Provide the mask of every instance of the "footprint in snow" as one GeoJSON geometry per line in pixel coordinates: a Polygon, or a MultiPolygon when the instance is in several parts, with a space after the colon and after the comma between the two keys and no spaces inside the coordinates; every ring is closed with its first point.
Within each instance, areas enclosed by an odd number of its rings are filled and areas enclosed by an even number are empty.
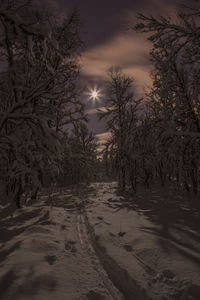
{"type": "Polygon", "coordinates": [[[111,232],[109,232],[109,235],[113,237],[115,236],[115,234],[111,232]]]}
{"type": "Polygon", "coordinates": [[[77,250],[75,246],[76,242],[72,240],[68,240],[66,241],[65,242],[65,250],[67,251],[71,251],[73,254],[77,252],[77,250]]]}
{"type": "Polygon", "coordinates": [[[171,270],[168,269],[166,269],[162,271],[162,275],[167,278],[172,279],[176,276],[175,275],[171,270]]]}
{"type": "Polygon", "coordinates": [[[62,224],[61,226],[61,230],[65,230],[66,229],[66,225],[62,224]]]}
{"type": "Polygon", "coordinates": [[[127,244],[125,246],[124,244],[124,248],[127,252],[131,252],[132,250],[132,246],[127,244]]]}
{"type": "Polygon", "coordinates": [[[49,265],[53,265],[54,264],[56,260],[56,256],[52,255],[48,255],[46,256],[45,257],[45,258],[49,265]]]}
{"type": "Polygon", "coordinates": [[[121,232],[121,231],[117,234],[121,237],[122,237],[128,232],[121,232]]]}
{"type": "Polygon", "coordinates": [[[103,296],[99,293],[96,292],[92,290],[86,294],[87,299],[91,300],[95,300],[93,299],[98,300],[103,300],[104,298],[104,296],[103,296]]]}

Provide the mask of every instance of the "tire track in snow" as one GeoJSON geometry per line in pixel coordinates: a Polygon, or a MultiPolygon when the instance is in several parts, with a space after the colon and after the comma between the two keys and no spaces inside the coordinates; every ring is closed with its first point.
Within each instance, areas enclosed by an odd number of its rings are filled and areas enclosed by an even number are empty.
{"type": "Polygon", "coordinates": [[[92,263],[93,267],[98,274],[101,279],[103,283],[105,288],[110,296],[110,299],[115,300],[124,300],[124,298],[122,295],[116,288],[108,277],[108,276],[101,263],[92,245],[86,224],[85,216],[83,212],[77,215],[77,231],[81,246],[88,254],[92,263]]]}
{"type": "MultiPolygon", "coordinates": [[[[87,255],[90,261],[93,268],[98,275],[103,285],[105,290],[109,296],[111,300],[152,300],[153,298],[147,295],[146,291],[139,283],[137,279],[132,278],[127,271],[118,264],[106,251],[102,245],[98,241],[94,231],[90,224],[87,216],[86,207],[87,203],[86,199],[82,194],[78,193],[73,201],[74,202],[72,210],[76,215],[76,226],[77,236],[79,240],[81,246],[83,250],[87,255]]],[[[140,262],[140,263],[147,272],[147,268],[140,262]]]]}

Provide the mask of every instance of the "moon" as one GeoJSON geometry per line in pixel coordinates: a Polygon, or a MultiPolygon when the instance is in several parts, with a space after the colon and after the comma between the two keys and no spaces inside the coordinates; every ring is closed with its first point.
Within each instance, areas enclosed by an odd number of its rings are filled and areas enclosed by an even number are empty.
{"type": "Polygon", "coordinates": [[[92,100],[93,102],[98,101],[100,101],[99,97],[100,98],[102,96],[101,91],[102,90],[98,89],[96,87],[92,89],[91,87],[89,90],[89,92],[85,93],[89,96],[89,100],[92,100]]]}
{"type": "Polygon", "coordinates": [[[92,91],[91,95],[94,100],[97,98],[98,98],[98,93],[95,89],[94,91],[92,91]]]}

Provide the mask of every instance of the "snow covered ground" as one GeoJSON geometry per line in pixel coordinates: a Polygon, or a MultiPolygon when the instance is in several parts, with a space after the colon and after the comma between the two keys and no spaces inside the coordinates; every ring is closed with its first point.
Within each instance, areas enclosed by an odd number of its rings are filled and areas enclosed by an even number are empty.
{"type": "MultiPolygon", "coordinates": [[[[187,205],[176,203],[174,198],[168,207],[163,199],[163,195],[159,191],[153,190],[154,191],[146,190],[145,193],[139,191],[137,196],[117,195],[115,184],[92,184],[93,190],[88,197],[89,203],[87,210],[87,214],[89,222],[94,229],[95,234],[98,238],[98,244],[103,247],[108,255],[117,262],[121,269],[128,271],[120,288],[127,290],[129,287],[125,285],[128,276],[135,281],[129,284],[134,285],[141,291],[135,297],[139,299],[200,299],[200,247],[199,214],[198,210],[190,211],[187,205]]],[[[131,297],[134,291],[130,287],[130,291],[126,294],[127,299],[136,299],[131,297]]]]}
{"type": "Polygon", "coordinates": [[[95,183],[87,187],[81,186],[67,189],[48,195],[41,195],[36,203],[9,214],[9,208],[1,206],[0,211],[0,299],[5,300],[17,299],[22,300],[28,299],[39,300],[53,299],[64,300],[93,299],[91,300],[107,299],[176,299],[185,300],[200,299],[200,249],[199,212],[195,208],[191,211],[186,204],[181,205],[173,199],[174,203],[173,209],[165,202],[162,194],[156,190],[139,191],[137,196],[123,195],[117,195],[116,183],[95,183]]]}
{"type": "MultiPolygon", "coordinates": [[[[74,197],[69,191],[65,191],[63,195],[54,194],[55,206],[51,206],[48,197],[41,197],[39,202],[31,207],[26,207],[17,211],[11,216],[5,216],[1,218],[0,241],[0,300],[7,300],[15,299],[24,300],[30,299],[39,300],[47,300],[56,299],[60,300],[91,299],[113,299],[110,295],[109,289],[105,286],[104,281],[109,282],[107,276],[103,270],[97,256],[88,249],[85,245],[85,241],[81,232],[80,234],[79,214],[76,206],[79,200],[76,196],[74,197]]],[[[109,281],[111,292],[115,293],[115,289],[109,281]]]]}

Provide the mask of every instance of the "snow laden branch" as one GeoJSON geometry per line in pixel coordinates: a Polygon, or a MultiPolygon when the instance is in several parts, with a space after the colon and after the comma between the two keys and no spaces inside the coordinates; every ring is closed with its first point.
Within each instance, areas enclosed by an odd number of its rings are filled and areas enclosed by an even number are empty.
{"type": "Polygon", "coordinates": [[[63,150],[61,141],[63,133],[69,124],[78,122],[85,117],[82,104],[79,100],[76,84],[76,80],[79,72],[78,58],[82,44],[79,35],[80,23],[78,13],[73,13],[61,23],[52,16],[46,15],[28,1],[12,1],[12,7],[9,1],[5,1],[0,10],[0,57],[1,61],[0,84],[0,142],[2,155],[0,161],[0,179],[6,188],[8,196],[14,199],[19,207],[22,194],[28,190],[35,195],[38,189],[44,182],[44,174],[48,171],[52,180],[59,171],[59,163],[61,159],[63,150]]]}
{"type": "Polygon", "coordinates": [[[143,153],[144,159],[150,161],[149,168],[151,176],[160,178],[161,184],[164,186],[167,180],[172,181],[180,188],[192,189],[197,194],[199,184],[200,148],[200,91],[199,87],[200,79],[200,50],[198,41],[200,36],[199,24],[200,18],[199,9],[182,6],[178,12],[176,18],[176,22],[169,18],[163,16],[159,17],[150,16],[142,14],[138,14],[138,21],[133,28],[137,32],[149,34],[148,39],[152,44],[152,48],[150,54],[154,68],[151,74],[153,81],[153,86],[146,95],[146,117],[141,129],[148,132],[148,136],[143,136],[143,147],[150,150],[143,153]]]}
{"type": "Polygon", "coordinates": [[[104,157],[109,157],[113,164],[117,173],[118,177],[119,188],[122,190],[125,190],[127,182],[127,178],[131,183],[134,187],[134,175],[135,169],[133,169],[133,163],[132,158],[129,154],[129,149],[134,152],[134,148],[132,148],[132,145],[128,144],[137,126],[139,121],[139,117],[138,113],[140,108],[141,100],[135,99],[134,92],[133,79],[127,76],[123,73],[119,67],[115,67],[110,69],[108,73],[109,77],[107,84],[107,88],[106,99],[107,99],[106,108],[103,110],[99,110],[99,118],[106,118],[107,122],[107,129],[111,132],[111,137],[107,143],[104,153],[104,157]]]}

